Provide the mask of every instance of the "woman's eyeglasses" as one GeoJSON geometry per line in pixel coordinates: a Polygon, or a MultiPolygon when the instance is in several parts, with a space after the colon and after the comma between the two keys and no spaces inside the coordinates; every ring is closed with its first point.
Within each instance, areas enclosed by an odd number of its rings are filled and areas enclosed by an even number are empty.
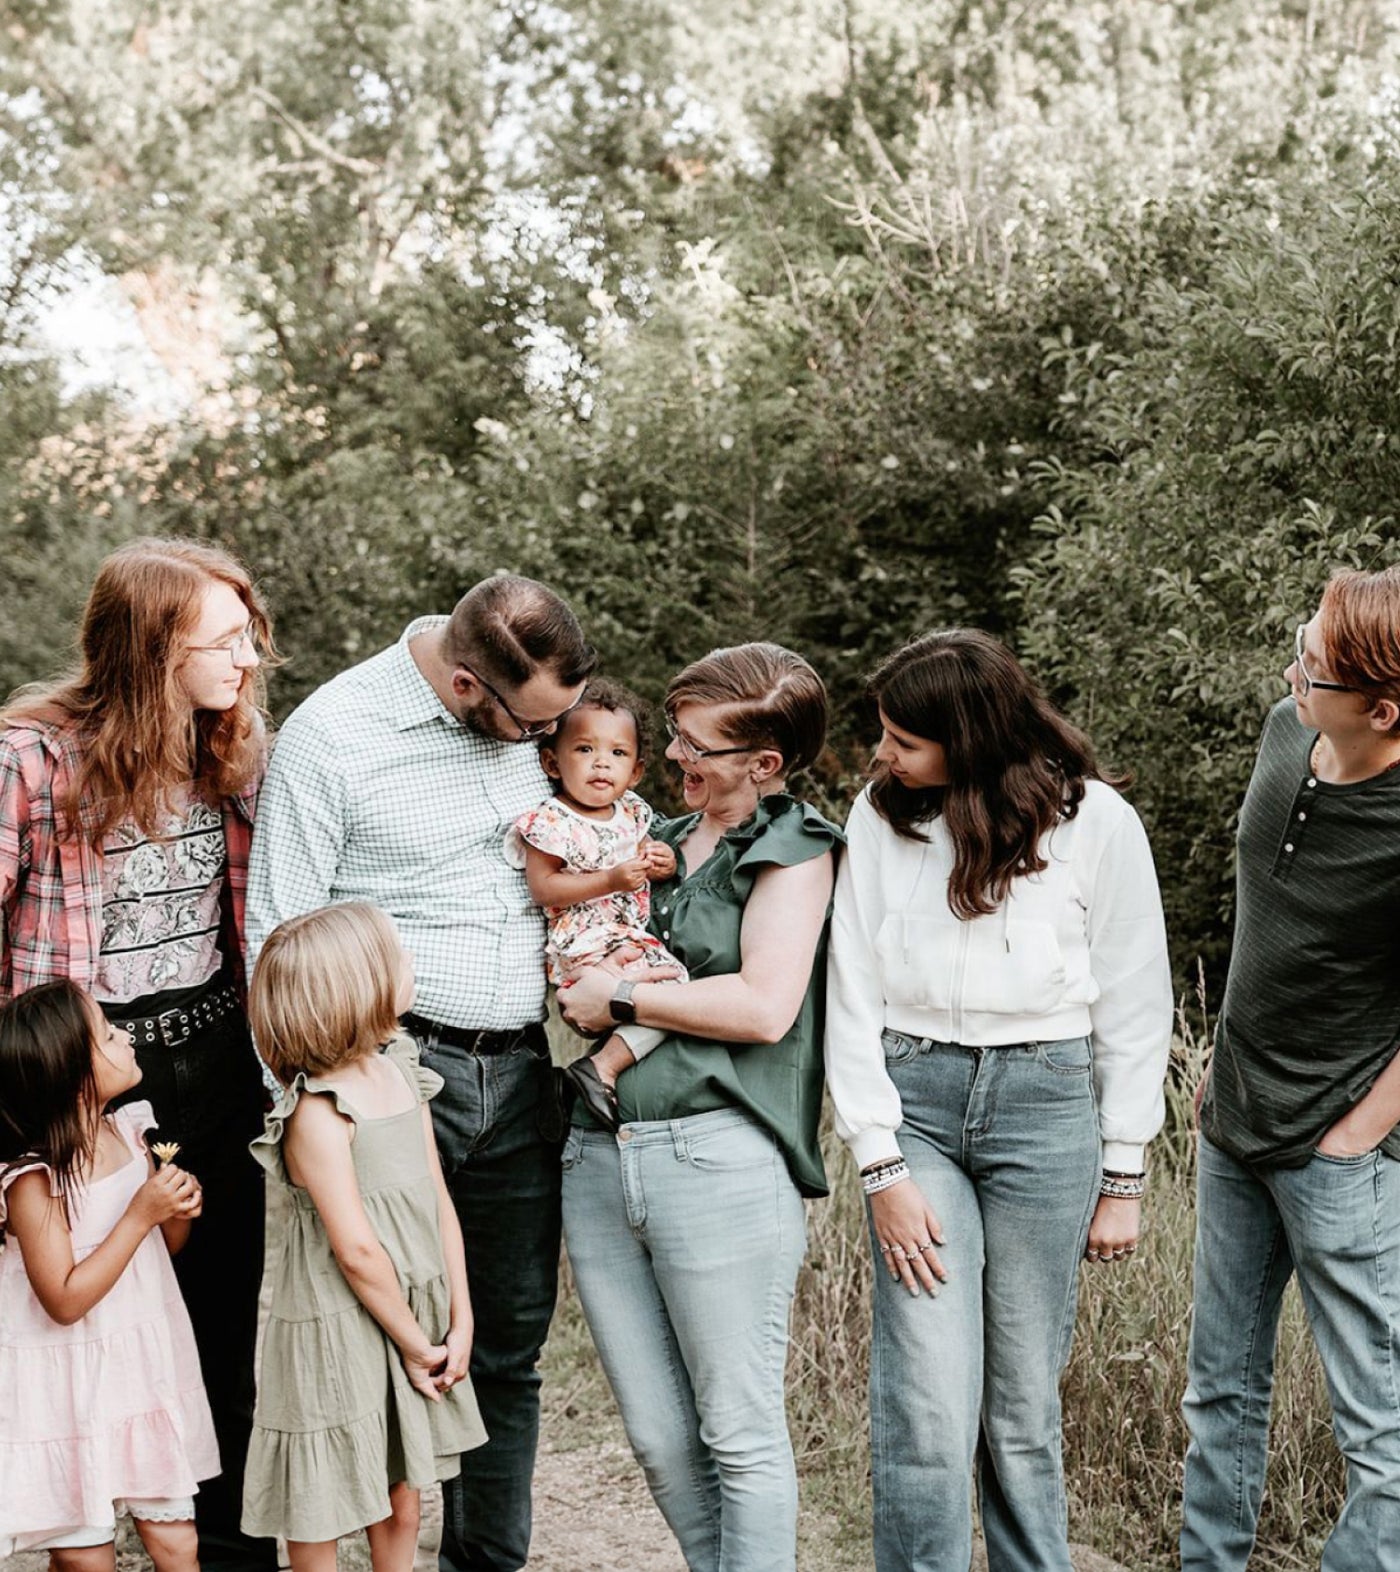
{"type": "Polygon", "coordinates": [[[688,763],[696,763],[708,758],[727,756],[754,751],[754,745],[748,745],[720,748],[703,748],[698,746],[678,730],[672,719],[668,716],[665,721],[665,728],[669,737],[676,745],[681,758],[688,763]]]}

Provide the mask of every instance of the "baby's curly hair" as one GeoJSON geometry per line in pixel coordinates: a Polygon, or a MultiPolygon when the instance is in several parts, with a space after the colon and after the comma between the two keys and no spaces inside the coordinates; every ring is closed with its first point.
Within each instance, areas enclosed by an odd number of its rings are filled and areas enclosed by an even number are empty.
{"type": "Polygon", "coordinates": [[[579,702],[559,724],[554,734],[541,739],[540,747],[554,749],[561,745],[573,717],[592,707],[615,713],[627,713],[632,717],[637,736],[638,762],[645,761],[651,753],[656,740],[651,708],[637,695],[621,684],[606,678],[594,678],[589,681],[579,702]]]}

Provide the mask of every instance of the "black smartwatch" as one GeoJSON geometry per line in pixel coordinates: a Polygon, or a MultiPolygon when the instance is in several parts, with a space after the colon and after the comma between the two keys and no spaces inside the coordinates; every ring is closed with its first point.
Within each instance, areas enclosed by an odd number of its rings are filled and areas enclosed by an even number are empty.
{"type": "Polygon", "coordinates": [[[619,1024],[636,1024],[636,1013],[633,1001],[633,993],[637,984],[631,980],[624,980],[618,986],[610,1001],[610,1011],[613,1021],[619,1024]]]}

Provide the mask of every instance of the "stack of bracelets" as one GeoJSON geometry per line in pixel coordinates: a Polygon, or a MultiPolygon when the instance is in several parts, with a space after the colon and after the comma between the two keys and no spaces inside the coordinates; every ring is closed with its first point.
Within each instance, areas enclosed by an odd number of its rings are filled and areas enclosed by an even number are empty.
{"type": "MultiPolygon", "coordinates": [[[[909,1177],[909,1169],[903,1156],[878,1162],[861,1171],[860,1177],[863,1191],[866,1195],[872,1195],[891,1187],[909,1177]]],[[[1145,1173],[1132,1174],[1103,1169],[1099,1193],[1103,1198],[1139,1200],[1145,1196],[1145,1173]]]]}
{"type": "Polygon", "coordinates": [[[1103,1169],[1099,1192],[1101,1196],[1113,1199],[1141,1200],[1145,1194],[1145,1173],[1129,1174],[1103,1169]]]}
{"type": "Polygon", "coordinates": [[[909,1169],[903,1156],[876,1163],[861,1171],[861,1182],[864,1193],[870,1196],[894,1185],[909,1177],[909,1169]]]}

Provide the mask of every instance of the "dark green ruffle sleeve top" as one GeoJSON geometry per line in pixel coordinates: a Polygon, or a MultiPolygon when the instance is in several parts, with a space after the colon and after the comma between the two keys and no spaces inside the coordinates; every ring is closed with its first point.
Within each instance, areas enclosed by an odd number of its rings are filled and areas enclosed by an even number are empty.
{"type": "MultiPolygon", "coordinates": [[[[772,1132],[785,1157],[794,1182],[805,1196],[825,1196],[828,1188],[817,1136],[823,1082],[822,1049],[827,931],[824,927],[806,994],[793,1026],[777,1044],[737,1044],[674,1033],[618,1080],[618,1094],[623,1122],[663,1120],[729,1108],[742,1109],[772,1132]]],[[[740,932],[745,904],[759,873],[768,866],[794,866],[840,847],[843,834],[811,807],[782,792],[762,797],[753,817],[724,834],[710,858],[698,869],[688,870],[679,847],[700,817],[694,814],[654,824],[652,834],[677,850],[677,876],[652,888],[651,928],[698,979],[740,970],[740,932]]]]}

